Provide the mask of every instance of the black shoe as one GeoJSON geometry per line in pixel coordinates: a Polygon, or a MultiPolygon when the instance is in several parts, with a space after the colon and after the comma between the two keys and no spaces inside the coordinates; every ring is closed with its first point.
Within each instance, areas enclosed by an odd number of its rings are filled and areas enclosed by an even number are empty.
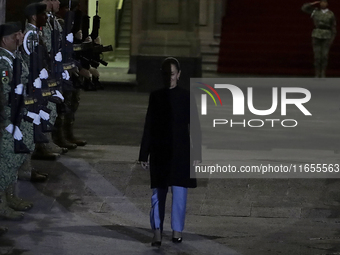
{"type": "Polygon", "coordinates": [[[162,246],[161,245],[161,238],[162,240],[161,230],[159,229],[155,229],[154,231],[154,235],[152,241],[151,246],[158,247],[162,246]]]}
{"type": "Polygon", "coordinates": [[[31,156],[31,159],[34,160],[55,160],[59,158],[60,156],[60,154],[56,153],[54,153],[50,151],[49,150],[45,144],[38,144],[40,143],[36,144],[35,149],[31,156]]]}
{"type": "Polygon", "coordinates": [[[36,171],[32,171],[31,176],[31,180],[29,181],[34,182],[45,182],[47,180],[48,176],[46,173],[46,175],[40,174],[40,173],[36,171]]]}
{"type": "Polygon", "coordinates": [[[44,173],[39,171],[37,171],[33,169],[32,173],[34,170],[37,174],[42,175],[46,177],[50,176],[49,175],[48,173],[44,173]]]}
{"type": "Polygon", "coordinates": [[[32,160],[45,160],[52,161],[57,160],[60,156],[60,154],[54,153],[45,153],[43,154],[33,153],[31,157],[32,160]]]}
{"type": "Polygon", "coordinates": [[[62,154],[66,154],[68,152],[68,148],[61,147],[62,151],[62,154]]]}
{"type": "Polygon", "coordinates": [[[172,242],[175,243],[181,243],[182,241],[182,234],[181,232],[173,231],[172,238],[172,242]]]}

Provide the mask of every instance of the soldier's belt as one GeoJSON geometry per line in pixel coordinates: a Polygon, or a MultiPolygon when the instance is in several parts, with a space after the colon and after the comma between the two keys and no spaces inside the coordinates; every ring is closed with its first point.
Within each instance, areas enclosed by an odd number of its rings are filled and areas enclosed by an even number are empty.
{"type": "Polygon", "coordinates": [[[64,70],[70,70],[76,67],[75,63],[64,63],[63,66],[64,70]]]}
{"type": "Polygon", "coordinates": [[[32,105],[36,103],[37,101],[38,100],[28,97],[27,98],[26,97],[24,101],[25,105],[32,105]]]}
{"type": "Polygon", "coordinates": [[[91,43],[83,43],[81,44],[73,44],[73,51],[77,52],[81,51],[85,51],[93,49],[93,44],[91,43]]]}
{"type": "Polygon", "coordinates": [[[55,94],[55,92],[50,90],[42,90],[42,95],[43,97],[47,97],[51,96],[55,94]]]}
{"type": "Polygon", "coordinates": [[[47,83],[49,88],[51,88],[55,87],[59,85],[59,82],[55,80],[48,80],[47,83]]]}
{"type": "Polygon", "coordinates": [[[74,44],[73,46],[73,50],[76,51],[82,51],[82,45],[80,44],[74,44]]]}

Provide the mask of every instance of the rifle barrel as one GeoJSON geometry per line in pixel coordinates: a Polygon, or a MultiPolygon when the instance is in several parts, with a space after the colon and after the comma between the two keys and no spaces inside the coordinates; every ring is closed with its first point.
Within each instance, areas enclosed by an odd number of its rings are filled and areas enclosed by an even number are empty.
{"type": "Polygon", "coordinates": [[[96,1],[96,16],[98,16],[98,11],[99,1],[96,1]]]}

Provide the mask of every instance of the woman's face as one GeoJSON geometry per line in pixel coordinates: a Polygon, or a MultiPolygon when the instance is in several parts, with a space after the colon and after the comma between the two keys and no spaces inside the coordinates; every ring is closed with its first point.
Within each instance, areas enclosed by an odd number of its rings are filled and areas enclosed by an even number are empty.
{"type": "Polygon", "coordinates": [[[175,65],[173,64],[171,64],[171,76],[170,85],[170,89],[175,88],[177,86],[177,82],[180,76],[181,71],[178,71],[175,65]]]}

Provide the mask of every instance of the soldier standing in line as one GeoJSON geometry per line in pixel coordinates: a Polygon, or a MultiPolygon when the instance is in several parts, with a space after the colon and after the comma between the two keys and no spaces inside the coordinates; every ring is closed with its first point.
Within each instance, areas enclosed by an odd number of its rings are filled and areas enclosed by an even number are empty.
{"type": "MultiPolygon", "coordinates": [[[[38,39],[40,38],[38,30],[41,25],[46,24],[47,17],[46,14],[46,5],[42,4],[31,4],[26,7],[25,12],[28,21],[25,28],[25,39],[23,43],[23,57],[24,61],[29,68],[30,64],[30,55],[37,43],[42,44],[42,41],[38,39]]],[[[32,155],[32,159],[37,159],[54,160],[59,157],[59,154],[47,151],[46,144],[42,143],[36,143],[34,151],[32,155]]],[[[20,179],[27,179],[28,175],[30,171],[30,167],[23,167],[19,173],[20,179]]],[[[48,79],[48,74],[46,64],[44,62],[44,72],[40,74],[40,79],[48,79]]],[[[44,59],[46,60],[47,56],[44,59]]]]}
{"type": "MultiPolygon", "coordinates": [[[[63,94],[65,98],[65,103],[69,110],[65,113],[59,115],[57,119],[55,132],[53,134],[53,139],[56,144],[60,146],[66,145],[67,146],[82,146],[86,145],[86,141],[80,140],[74,137],[73,133],[74,119],[75,121],[74,115],[79,105],[80,95],[80,89],[73,86],[72,89],[64,90],[63,94]]],[[[64,17],[59,17],[57,21],[59,27],[63,28],[59,30],[63,37],[63,53],[63,62],[66,66],[70,67],[74,66],[74,68],[68,70],[72,78],[75,75],[79,76],[79,71],[75,64],[75,62],[72,55],[73,51],[73,44],[74,36],[72,32],[72,27],[74,22],[74,18],[73,13],[67,12],[66,11],[65,16],[67,16],[67,24],[65,24],[64,17]]],[[[56,15],[59,11],[61,3],[57,0],[52,0],[52,5],[53,11],[56,15]]]]}
{"type": "MultiPolygon", "coordinates": [[[[18,172],[18,176],[19,180],[25,180],[35,182],[41,182],[46,181],[48,175],[35,170],[32,166],[31,161],[31,157],[28,153],[24,162],[20,167],[18,172]]],[[[29,56],[26,49],[31,49],[34,47],[33,38],[36,33],[37,27],[31,23],[28,23],[26,27],[26,31],[27,37],[26,35],[25,45],[22,50],[23,54],[18,56],[22,57],[22,60],[24,68],[23,68],[25,76],[24,78],[27,82],[28,77],[29,69],[28,71],[29,65],[29,56]],[[31,31],[33,33],[28,35],[27,31],[31,31]]],[[[30,137],[33,143],[33,130],[31,125],[29,133],[30,137]]],[[[34,18],[36,19],[35,23],[40,22],[44,20],[44,16],[37,19],[38,15],[34,18]]],[[[40,114],[44,114],[44,118],[50,117],[46,112],[40,114]]],[[[35,147],[39,148],[39,144],[32,148],[35,152],[35,147]]],[[[23,41],[23,38],[20,38],[21,42],[23,41]]],[[[34,40],[37,42],[37,39],[34,40]]],[[[21,35],[22,37],[22,32],[21,35]]]]}
{"type": "MultiPolygon", "coordinates": [[[[4,125],[5,119],[1,117],[5,115],[4,111],[5,97],[3,93],[3,87],[1,84],[0,89],[0,145],[2,141],[2,129],[3,131],[5,127],[4,125]]],[[[8,231],[8,229],[4,227],[0,227],[0,236],[4,234],[8,231]]],[[[0,171],[1,173],[1,168],[0,171]]],[[[1,38],[1,34],[0,36],[1,38]]]]}
{"type": "MultiPolygon", "coordinates": [[[[69,112],[65,113],[64,118],[61,118],[59,127],[58,132],[54,137],[56,144],[63,144],[64,138],[68,142],[72,144],[76,144],[78,146],[84,146],[88,143],[84,140],[82,140],[75,137],[73,130],[75,118],[75,113],[79,107],[80,95],[80,88],[75,88],[72,90],[64,91],[65,103],[69,109],[69,112]]],[[[59,22],[63,25],[64,29],[67,33],[72,31],[72,26],[69,24],[65,24],[64,18],[68,14],[69,8],[67,12],[63,11],[64,15],[59,15],[58,23],[59,22]],[[69,25],[71,27],[65,27],[69,25]]],[[[54,9],[58,8],[58,12],[59,10],[59,1],[51,1],[54,9]],[[58,5],[56,8],[55,5],[58,5]]],[[[69,5],[69,1],[61,1],[61,5],[62,9],[63,9],[69,5]]],[[[81,35],[81,31],[77,31],[77,32],[74,36],[72,33],[72,37],[76,36],[76,38],[81,35]]],[[[85,72],[81,72],[80,75],[81,75],[85,72]]],[[[78,74],[72,74],[75,75],[79,75],[79,71],[78,74]]]]}
{"type": "MultiPolygon", "coordinates": [[[[11,123],[11,109],[8,103],[11,90],[11,84],[13,77],[13,65],[18,45],[22,43],[23,38],[20,24],[16,23],[7,23],[0,26],[0,60],[1,88],[4,98],[2,115],[3,125],[6,128],[1,130],[3,136],[0,146],[0,216],[7,219],[15,220],[22,219],[24,213],[17,211],[25,211],[31,209],[33,204],[27,201],[22,200],[15,195],[15,187],[17,179],[18,169],[25,160],[25,154],[14,153],[14,140],[21,141],[22,139],[29,149],[33,149],[33,142],[32,135],[30,136],[28,132],[32,132],[31,124],[23,121],[18,127],[16,123],[11,123]]],[[[17,84],[15,88],[15,94],[21,95],[25,94],[24,85],[27,81],[24,77],[28,75],[27,68],[23,64],[23,76],[21,76],[21,84],[17,84]]],[[[22,115],[26,115],[33,119],[40,120],[39,115],[29,112],[24,107],[20,109],[22,115]]]]}
{"type": "MultiPolygon", "coordinates": [[[[49,58],[59,62],[63,61],[60,52],[56,52],[54,57],[50,55],[52,47],[52,31],[54,28],[54,23],[51,11],[52,11],[53,5],[51,0],[33,0],[32,3],[42,3],[46,5],[47,20],[46,24],[42,27],[42,31],[40,34],[40,38],[44,46],[49,54],[49,58]]],[[[65,153],[69,150],[67,149],[72,149],[76,148],[76,144],[64,144],[60,147],[54,143],[52,137],[51,133],[48,133],[47,136],[49,140],[49,144],[39,144],[32,156],[33,159],[42,160],[54,160],[61,156],[59,155],[65,153]]],[[[54,102],[49,102],[47,107],[51,110],[50,117],[50,122],[58,129],[57,117],[58,115],[57,110],[57,106],[54,102]]],[[[57,28],[59,32],[63,30],[58,23],[59,22],[55,22],[57,28]]],[[[47,69],[51,70],[51,64],[47,64],[50,66],[47,69]]],[[[61,41],[61,35],[59,41],[61,41]]]]}
{"type": "Polygon", "coordinates": [[[315,28],[312,33],[312,39],[314,55],[315,77],[317,78],[326,77],[326,70],[328,62],[328,56],[330,47],[332,44],[336,35],[336,19],[334,13],[328,9],[328,0],[322,0],[314,2],[310,3],[307,3],[302,6],[302,11],[311,15],[315,25],[315,28]],[[320,4],[320,9],[313,7],[317,4],[320,4]]]}

